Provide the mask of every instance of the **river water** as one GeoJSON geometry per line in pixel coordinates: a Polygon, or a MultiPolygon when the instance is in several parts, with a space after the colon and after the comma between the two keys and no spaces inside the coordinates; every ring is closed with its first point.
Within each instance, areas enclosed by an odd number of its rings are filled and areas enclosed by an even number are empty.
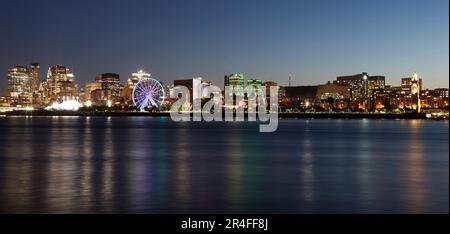
{"type": "Polygon", "coordinates": [[[174,123],[169,118],[159,117],[2,117],[0,121],[0,213],[286,213],[449,213],[449,121],[419,120],[400,120],[290,119],[280,120],[278,132],[270,133],[259,133],[258,124],[249,122],[197,123],[192,122],[174,123]]]}

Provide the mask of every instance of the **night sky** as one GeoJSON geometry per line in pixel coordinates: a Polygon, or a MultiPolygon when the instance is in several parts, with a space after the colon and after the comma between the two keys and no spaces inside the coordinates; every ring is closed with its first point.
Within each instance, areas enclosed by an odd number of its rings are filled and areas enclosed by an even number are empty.
{"type": "Polygon", "coordinates": [[[223,86],[223,75],[242,71],[249,78],[277,81],[281,84],[288,84],[288,74],[292,74],[294,85],[307,85],[324,83],[340,75],[356,74],[365,71],[372,75],[386,75],[388,84],[399,85],[401,77],[410,76],[415,69],[424,79],[424,88],[449,87],[449,0],[310,0],[274,1],[254,0],[141,0],[98,0],[94,1],[74,0],[2,0],[0,4],[0,71],[3,75],[0,84],[3,93],[6,83],[7,67],[16,64],[42,63],[42,77],[50,65],[61,64],[69,66],[77,77],[77,83],[82,84],[93,79],[97,74],[111,72],[120,73],[122,82],[138,69],[144,69],[160,80],[171,83],[175,79],[182,79],[200,76],[223,86]]]}

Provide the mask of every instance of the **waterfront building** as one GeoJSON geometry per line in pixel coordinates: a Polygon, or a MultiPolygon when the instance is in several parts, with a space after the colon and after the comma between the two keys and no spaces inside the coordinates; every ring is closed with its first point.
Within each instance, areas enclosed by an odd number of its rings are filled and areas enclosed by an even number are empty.
{"type": "Polygon", "coordinates": [[[119,74],[111,73],[105,73],[101,75],[100,74],[100,79],[101,89],[104,93],[104,96],[106,99],[114,102],[119,100],[120,96],[120,76],[119,74]]]}
{"type": "Polygon", "coordinates": [[[368,98],[376,98],[376,94],[384,91],[385,87],[385,76],[369,76],[367,80],[367,86],[368,98]]]}
{"type": "Polygon", "coordinates": [[[432,109],[447,109],[448,111],[449,99],[448,93],[449,89],[447,88],[437,88],[439,89],[430,90],[426,90],[422,91],[421,98],[421,106],[425,108],[432,109]]]}
{"type": "Polygon", "coordinates": [[[192,101],[193,97],[193,94],[192,96],[193,90],[193,79],[185,79],[183,80],[174,80],[174,87],[178,86],[182,86],[186,87],[189,91],[190,93],[190,97],[192,101]]]}
{"type": "Polygon", "coordinates": [[[11,105],[11,104],[13,101],[11,100],[11,96],[0,96],[0,112],[10,111],[12,110],[11,105]]]}
{"type": "Polygon", "coordinates": [[[335,83],[328,82],[328,83],[323,85],[319,85],[317,89],[316,98],[319,100],[323,100],[327,99],[332,98],[336,100],[350,99],[350,87],[345,85],[339,85],[335,83]]]}
{"type": "MultiPolygon", "coordinates": [[[[236,92],[236,95],[242,96],[243,98],[244,94],[245,82],[245,78],[244,74],[240,73],[236,73],[234,74],[226,75],[224,78],[224,83],[225,87],[229,86],[232,87],[234,86],[242,88],[242,92],[236,92]]],[[[224,90],[225,92],[225,89],[224,90]]]]}
{"type": "MultiPolygon", "coordinates": [[[[262,84],[262,80],[258,79],[249,79],[248,81],[247,79],[247,84],[246,88],[251,87],[256,91],[256,96],[258,96],[262,94],[261,88],[262,84]]],[[[247,95],[250,95],[250,93],[247,93],[252,89],[247,89],[246,91],[247,95]]]]}
{"type": "Polygon", "coordinates": [[[392,109],[398,108],[400,105],[402,94],[402,90],[401,86],[396,86],[386,85],[385,88],[384,92],[386,96],[386,105],[392,109]]]}
{"type": "Polygon", "coordinates": [[[278,86],[278,83],[274,81],[266,81],[262,83],[262,86],[269,87],[270,88],[272,86],[278,86]]]}
{"type": "Polygon", "coordinates": [[[95,89],[90,92],[90,97],[89,102],[90,100],[92,105],[103,106],[107,105],[108,101],[105,95],[105,92],[101,89],[95,89]]]}
{"type": "Polygon", "coordinates": [[[210,90],[210,88],[212,84],[210,81],[204,80],[203,80],[201,84],[202,88],[202,95],[201,93],[202,98],[210,98],[210,95],[208,94],[210,90]]]}
{"type": "Polygon", "coordinates": [[[269,98],[270,96],[270,89],[273,85],[274,86],[278,87],[278,83],[274,81],[266,81],[262,83],[262,86],[265,87],[266,91],[266,97],[269,98]]]}
{"type": "Polygon", "coordinates": [[[132,77],[130,78],[132,82],[133,83],[135,84],[145,79],[151,78],[151,74],[146,72],[142,70],[137,71],[139,72],[133,73],[132,72],[132,77]]]}
{"type": "Polygon", "coordinates": [[[300,106],[304,106],[305,107],[313,105],[316,99],[317,92],[318,88],[318,86],[292,86],[288,87],[282,86],[280,87],[281,99],[281,103],[290,102],[300,103],[300,106]]]}
{"type": "Polygon", "coordinates": [[[419,86],[419,81],[420,83],[418,76],[416,72],[414,72],[411,81],[411,98],[412,108],[416,111],[420,113],[421,107],[420,97],[421,89],[422,89],[420,84],[419,86]]]}
{"type": "MultiPolygon", "coordinates": [[[[201,102],[202,99],[208,99],[212,97],[209,93],[211,90],[212,83],[200,77],[195,77],[191,79],[178,80],[174,80],[173,86],[172,87],[168,87],[170,95],[171,96],[173,95],[174,87],[179,86],[183,86],[187,88],[189,90],[190,94],[190,101],[192,105],[192,107],[195,100],[196,100],[201,102]]],[[[221,94],[219,93],[214,93],[215,101],[220,102],[221,100],[221,94]]],[[[175,99],[170,99],[173,100],[175,99]]]]}
{"type": "Polygon", "coordinates": [[[374,92],[382,90],[385,88],[385,76],[369,76],[366,72],[362,72],[364,73],[354,75],[346,76],[340,76],[336,78],[335,84],[349,86],[350,88],[351,99],[354,100],[372,98],[374,98],[374,92]]]}
{"type": "Polygon", "coordinates": [[[449,97],[449,89],[447,88],[436,88],[438,89],[434,89],[434,93],[436,97],[438,97],[442,99],[448,99],[449,97]]]}
{"type": "Polygon", "coordinates": [[[127,80],[127,85],[128,85],[130,90],[133,90],[136,84],[140,81],[151,78],[151,74],[146,72],[142,70],[137,71],[139,72],[132,73],[132,77],[127,80]]]}
{"type": "Polygon", "coordinates": [[[174,80],[174,87],[179,86],[183,86],[187,88],[189,90],[190,94],[190,99],[192,103],[193,100],[197,100],[208,97],[207,96],[207,92],[211,84],[209,81],[205,81],[200,77],[195,77],[191,79],[179,80],[174,80]]]}
{"type": "Polygon", "coordinates": [[[197,100],[202,99],[202,79],[201,77],[197,77],[192,79],[192,98],[193,100],[197,100]]]}
{"type": "Polygon", "coordinates": [[[11,98],[11,102],[18,105],[28,105],[32,104],[33,93],[32,90],[32,77],[30,76],[30,72],[29,68],[22,66],[17,65],[12,67],[8,70],[7,81],[8,79],[7,92],[11,98]]]}
{"type": "Polygon", "coordinates": [[[70,72],[70,69],[65,66],[59,65],[51,66],[48,71],[44,89],[44,103],[47,104],[53,101],[60,101],[66,98],[78,98],[78,87],[75,82],[75,78],[74,74],[70,72]]]}
{"type": "MultiPolygon", "coordinates": [[[[414,72],[412,77],[401,78],[401,86],[385,86],[385,90],[384,93],[386,98],[386,102],[390,109],[405,109],[420,112],[422,105],[426,108],[433,106],[433,98],[436,98],[433,90],[422,90],[422,79],[414,72]]],[[[374,94],[377,96],[380,96],[379,92],[374,94]]]]}
{"type": "Polygon", "coordinates": [[[339,76],[333,83],[340,85],[347,86],[350,88],[350,107],[353,109],[362,109],[364,110],[373,109],[375,100],[377,99],[377,94],[379,97],[382,93],[384,96],[385,82],[385,76],[369,76],[367,72],[362,72],[364,73],[346,76],[339,76]]]}
{"type": "Polygon", "coordinates": [[[32,88],[33,98],[33,103],[34,105],[38,105],[42,104],[42,94],[40,91],[41,82],[40,77],[40,64],[38,63],[32,63],[29,68],[29,72],[32,79],[31,90],[32,88]]]}
{"type": "Polygon", "coordinates": [[[312,100],[316,98],[317,90],[318,90],[318,86],[292,86],[288,87],[284,86],[281,86],[282,93],[285,98],[301,100],[302,99],[308,99],[312,100]]]}
{"type": "MultiPolygon", "coordinates": [[[[412,91],[412,87],[413,81],[412,83],[413,77],[407,77],[405,78],[401,78],[401,85],[403,93],[403,94],[408,95],[410,95],[412,91]]],[[[422,78],[419,78],[418,81],[418,86],[421,91],[422,89],[422,78]]]]}
{"type": "Polygon", "coordinates": [[[39,90],[40,82],[40,64],[38,63],[34,63],[30,64],[29,72],[32,80],[32,82],[31,86],[32,92],[36,92],[39,90]]]}
{"type": "Polygon", "coordinates": [[[247,86],[261,86],[262,84],[262,80],[258,79],[248,79],[247,82],[247,86]]]}
{"type": "Polygon", "coordinates": [[[93,99],[92,94],[93,92],[97,90],[101,90],[102,86],[100,81],[97,78],[95,81],[91,82],[87,82],[85,85],[84,90],[84,94],[83,101],[90,101],[95,105],[97,105],[96,100],[93,99]]]}
{"type": "Polygon", "coordinates": [[[362,72],[364,73],[353,75],[345,76],[341,76],[337,77],[336,82],[336,84],[350,87],[350,97],[352,100],[363,99],[367,96],[368,92],[368,85],[367,81],[369,76],[366,72],[362,72]]]}
{"type": "Polygon", "coordinates": [[[234,74],[226,75],[224,79],[224,85],[227,86],[239,86],[244,87],[245,83],[245,76],[241,73],[236,73],[234,74]]]}

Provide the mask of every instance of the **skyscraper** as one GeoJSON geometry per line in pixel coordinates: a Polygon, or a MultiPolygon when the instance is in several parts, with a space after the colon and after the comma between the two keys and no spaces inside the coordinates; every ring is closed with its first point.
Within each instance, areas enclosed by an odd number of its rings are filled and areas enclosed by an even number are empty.
{"type": "Polygon", "coordinates": [[[146,72],[142,70],[137,71],[139,72],[133,73],[132,74],[131,81],[135,84],[144,79],[150,78],[151,76],[151,74],[146,72]]]}
{"type": "Polygon", "coordinates": [[[47,79],[46,84],[44,95],[45,95],[44,100],[45,103],[49,103],[51,101],[56,101],[61,100],[65,98],[74,98],[78,96],[78,88],[75,82],[75,77],[70,71],[67,67],[61,65],[57,65],[49,68],[47,75],[47,79]]]}
{"type": "Polygon", "coordinates": [[[225,76],[224,81],[225,86],[239,86],[244,87],[245,79],[244,75],[241,73],[234,73],[236,74],[232,74],[225,76]]]}
{"type": "Polygon", "coordinates": [[[29,72],[32,79],[32,83],[31,86],[32,92],[37,92],[39,88],[40,84],[40,79],[39,75],[40,71],[40,64],[38,63],[33,63],[31,64],[30,65],[29,72]]]}
{"type": "Polygon", "coordinates": [[[116,101],[120,98],[120,75],[113,73],[105,73],[103,74],[102,74],[100,79],[101,87],[107,100],[116,101]]]}
{"type": "Polygon", "coordinates": [[[9,69],[7,78],[8,82],[7,90],[12,99],[13,102],[19,105],[25,105],[32,104],[32,78],[30,75],[29,69],[23,66],[16,65],[9,69]]]}
{"type": "Polygon", "coordinates": [[[262,94],[261,88],[262,84],[262,80],[258,79],[250,79],[248,80],[247,81],[247,87],[246,91],[249,96],[254,94],[249,93],[252,89],[250,89],[251,87],[256,93],[255,97],[262,94]]]}
{"type": "Polygon", "coordinates": [[[227,86],[234,87],[232,86],[240,87],[241,89],[241,91],[237,90],[234,91],[236,92],[235,94],[240,96],[244,96],[245,82],[245,76],[241,73],[234,73],[236,74],[232,74],[225,76],[224,80],[224,84],[226,88],[227,86]]]}

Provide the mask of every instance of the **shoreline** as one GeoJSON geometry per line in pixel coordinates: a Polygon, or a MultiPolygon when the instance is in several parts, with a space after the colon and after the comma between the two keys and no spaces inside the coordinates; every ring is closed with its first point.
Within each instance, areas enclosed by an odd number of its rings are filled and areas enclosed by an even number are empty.
{"type": "MultiPolygon", "coordinates": [[[[391,113],[279,113],[278,117],[282,119],[309,118],[328,119],[332,118],[339,119],[449,119],[447,118],[427,118],[426,113],[403,113],[399,114],[391,113]]],[[[22,116],[34,116],[41,117],[62,116],[77,117],[75,116],[84,117],[170,117],[170,113],[165,112],[161,113],[139,112],[75,112],[53,111],[14,111],[10,112],[7,112],[0,114],[7,117],[22,116]]],[[[247,114],[245,114],[246,118],[247,114]]]]}

